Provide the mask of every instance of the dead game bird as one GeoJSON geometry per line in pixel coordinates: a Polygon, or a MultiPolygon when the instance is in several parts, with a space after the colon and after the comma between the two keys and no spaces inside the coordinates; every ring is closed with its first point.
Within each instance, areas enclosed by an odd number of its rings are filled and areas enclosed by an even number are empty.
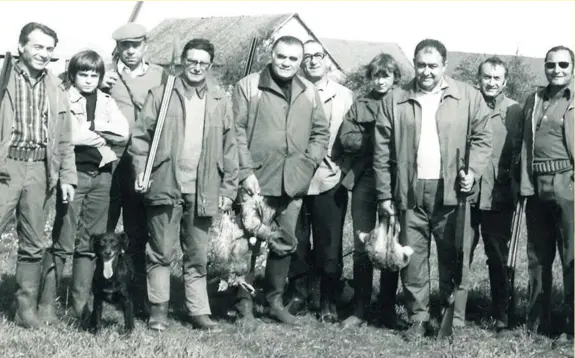
{"type": "Polygon", "coordinates": [[[397,271],[405,267],[409,264],[410,257],[413,253],[413,249],[408,246],[402,246],[399,242],[400,225],[395,217],[380,217],[379,224],[369,233],[357,232],[360,241],[364,243],[366,250],[368,256],[376,268],[382,270],[397,271]]]}

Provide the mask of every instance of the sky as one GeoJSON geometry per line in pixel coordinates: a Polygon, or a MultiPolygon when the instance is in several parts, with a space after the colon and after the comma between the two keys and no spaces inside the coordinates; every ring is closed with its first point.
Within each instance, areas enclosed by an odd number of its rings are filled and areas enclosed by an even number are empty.
{"type": "MultiPolygon", "coordinates": [[[[561,44],[573,48],[575,44],[575,1],[429,1],[422,1],[195,1],[144,1],[137,21],[150,29],[166,18],[271,14],[296,12],[318,37],[398,43],[410,59],[417,42],[425,38],[435,38],[443,42],[448,50],[492,54],[519,54],[532,57],[543,57],[550,47],[561,44]]],[[[60,40],[55,54],[59,57],[69,57],[81,49],[92,48],[108,58],[114,46],[111,34],[119,26],[127,21],[136,1],[7,1],[1,0],[0,5],[0,54],[9,51],[16,52],[19,31],[24,24],[30,21],[42,22],[56,30],[60,40]]]]}

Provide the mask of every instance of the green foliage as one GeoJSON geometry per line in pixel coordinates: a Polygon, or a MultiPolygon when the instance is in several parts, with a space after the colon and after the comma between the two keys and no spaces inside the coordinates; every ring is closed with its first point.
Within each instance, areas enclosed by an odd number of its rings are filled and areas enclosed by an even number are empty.
{"type": "MultiPolygon", "coordinates": [[[[521,103],[523,103],[527,97],[533,90],[536,85],[536,77],[531,71],[530,67],[526,64],[524,59],[520,56],[511,56],[511,60],[505,61],[508,69],[507,74],[507,85],[504,93],[509,97],[521,103]]],[[[489,57],[486,55],[469,55],[463,59],[455,69],[453,74],[453,78],[467,82],[473,85],[477,85],[477,70],[482,61],[489,57]]]]}

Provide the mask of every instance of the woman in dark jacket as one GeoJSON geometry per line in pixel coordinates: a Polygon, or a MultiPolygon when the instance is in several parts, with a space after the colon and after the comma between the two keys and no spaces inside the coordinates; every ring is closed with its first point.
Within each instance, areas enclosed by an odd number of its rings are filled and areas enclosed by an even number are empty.
{"type": "MultiPolygon", "coordinates": [[[[358,231],[367,233],[374,229],[377,219],[377,206],[374,177],[372,166],[373,158],[373,139],[374,125],[381,108],[383,99],[401,79],[401,74],[397,63],[392,56],[383,53],[373,58],[366,68],[366,77],[372,86],[371,91],[366,95],[357,99],[347,114],[340,128],[338,139],[334,145],[332,156],[342,163],[342,167],[344,172],[343,185],[352,192],[351,208],[354,236],[354,258],[353,270],[355,294],[354,300],[355,307],[352,315],[342,322],[345,327],[363,325],[366,321],[371,299],[373,275],[373,266],[366,254],[364,245],[357,236],[358,231]]],[[[387,327],[391,328],[395,326],[395,299],[398,281],[398,272],[392,272],[382,271],[380,278],[380,292],[382,313],[381,323],[387,327]]]]}

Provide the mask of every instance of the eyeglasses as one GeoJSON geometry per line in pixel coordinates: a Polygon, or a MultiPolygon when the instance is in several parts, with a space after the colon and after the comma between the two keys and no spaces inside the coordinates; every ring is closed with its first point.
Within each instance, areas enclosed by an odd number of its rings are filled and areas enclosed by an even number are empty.
{"type": "Polygon", "coordinates": [[[551,69],[555,69],[557,65],[562,69],[566,69],[569,67],[570,63],[571,62],[562,61],[560,62],[546,62],[545,64],[545,68],[550,70],[551,69]]]}
{"type": "Polygon", "coordinates": [[[305,54],[303,58],[304,61],[311,61],[311,59],[313,59],[317,61],[319,61],[325,58],[326,54],[321,52],[317,52],[319,53],[311,54],[305,54]]]}
{"type": "Polygon", "coordinates": [[[189,60],[187,58],[185,61],[186,66],[193,67],[195,67],[199,65],[202,70],[204,70],[208,68],[211,64],[211,63],[193,60],[189,60]]]}

